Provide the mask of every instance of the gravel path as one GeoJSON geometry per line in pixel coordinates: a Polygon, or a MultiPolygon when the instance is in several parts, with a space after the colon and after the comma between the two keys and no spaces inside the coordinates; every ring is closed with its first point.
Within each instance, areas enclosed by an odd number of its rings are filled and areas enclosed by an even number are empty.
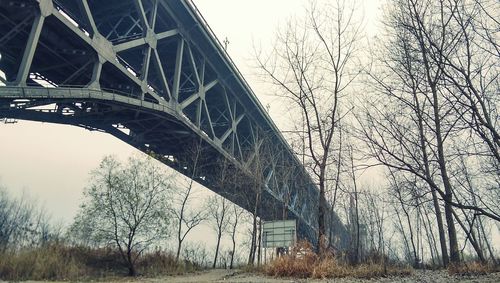
{"type": "Polygon", "coordinates": [[[333,279],[313,280],[283,279],[278,279],[248,274],[239,274],[226,278],[226,280],[219,280],[218,282],[263,282],[281,283],[299,282],[319,282],[317,283],[328,282],[350,283],[359,282],[410,282],[433,283],[456,282],[467,282],[471,283],[474,282],[481,283],[485,282],[492,283],[500,283],[500,273],[495,273],[483,276],[466,277],[456,276],[449,276],[446,271],[415,271],[412,276],[404,277],[383,278],[367,280],[368,279],[340,278],[333,279]]]}
{"type": "MultiPolygon", "coordinates": [[[[114,281],[106,281],[115,283],[134,282],[146,282],[157,283],[161,282],[182,283],[193,283],[224,282],[245,283],[262,282],[277,283],[310,282],[318,283],[331,282],[347,283],[362,282],[409,282],[432,283],[457,282],[480,283],[486,282],[489,283],[500,283],[500,272],[482,276],[461,277],[459,276],[449,276],[446,271],[415,271],[413,275],[406,277],[401,277],[383,278],[368,280],[350,278],[330,279],[316,280],[296,279],[288,278],[290,279],[268,277],[255,274],[245,273],[238,271],[223,270],[220,269],[216,270],[211,270],[179,276],[170,276],[158,278],[140,278],[130,279],[124,278],[114,281]]],[[[35,281],[29,281],[27,282],[35,283],[35,281]]]]}

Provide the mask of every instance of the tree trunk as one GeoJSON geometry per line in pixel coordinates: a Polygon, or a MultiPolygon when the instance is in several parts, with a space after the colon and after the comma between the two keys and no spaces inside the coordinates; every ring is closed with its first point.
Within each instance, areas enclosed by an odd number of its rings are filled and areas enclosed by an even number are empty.
{"type": "MultiPolygon", "coordinates": [[[[438,95],[437,82],[439,78],[437,73],[432,75],[432,68],[429,60],[428,53],[430,52],[425,42],[424,28],[418,18],[416,22],[417,26],[414,26],[416,32],[415,35],[419,45],[422,58],[423,65],[425,69],[425,74],[432,97],[428,98],[432,105],[434,127],[433,132],[435,133],[437,152],[436,158],[438,163],[441,177],[445,191],[444,196],[445,217],[448,227],[448,234],[450,246],[450,260],[455,263],[460,261],[460,257],[458,248],[458,244],[456,232],[453,215],[453,209],[451,205],[453,192],[452,186],[449,179],[444,151],[444,140],[442,136],[440,109],[438,95]]],[[[413,12],[419,17],[418,11],[416,11],[416,7],[412,6],[413,12]]],[[[440,58],[436,59],[438,64],[443,64],[440,58]]]]}
{"type": "Polygon", "coordinates": [[[255,261],[255,252],[256,242],[257,224],[257,218],[254,212],[253,217],[253,219],[252,236],[250,248],[248,263],[249,265],[253,265],[255,261]]]}
{"type": "MultiPolygon", "coordinates": [[[[498,265],[494,255],[489,242],[485,234],[484,227],[482,221],[481,216],[477,216],[478,221],[476,222],[478,234],[477,240],[478,242],[478,250],[480,250],[483,258],[484,256],[483,251],[483,247],[481,242],[482,234],[484,237],[484,241],[488,251],[490,253],[490,257],[494,265],[498,265]]],[[[460,160],[463,167],[466,179],[467,186],[469,187],[470,193],[474,206],[478,206],[474,186],[471,179],[465,163],[462,156],[461,156],[460,160]]],[[[462,211],[466,217],[467,222],[468,222],[472,229],[473,223],[468,219],[467,215],[462,208],[462,211]]]]}
{"type": "Polygon", "coordinates": [[[356,237],[355,258],[355,264],[359,264],[360,260],[360,225],[359,216],[358,197],[358,193],[356,177],[354,169],[352,150],[352,147],[350,147],[351,170],[354,191],[355,213],[356,227],[356,237]]]}
{"type": "Polygon", "coordinates": [[[423,32],[421,27],[417,27],[418,34],[417,35],[419,43],[421,49],[422,57],[425,69],[425,73],[432,95],[432,105],[433,109],[434,131],[436,139],[437,155],[437,160],[443,185],[445,189],[444,203],[445,211],[445,216],[448,227],[448,235],[450,246],[450,260],[455,263],[460,261],[456,231],[453,216],[453,209],[451,205],[452,199],[452,186],[449,179],[444,151],[444,141],[442,135],[441,124],[440,107],[436,80],[431,73],[431,68],[428,57],[428,51],[425,45],[423,32]]]}
{"type": "Polygon", "coordinates": [[[443,176],[443,182],[446,183],[445,186],[446,199],[444,204],[445,208],[445,215],[448,227],[448,234],[450,245],[450,261],[455,263],[460,261],[460,256],[458,248],[458,242],[456,234],[456,230],[453,217],[453,209],[450,203],[452,202],[452,194],[451,187],[445,168],[444,172],[445,176],[443,176]]]}
{"type": "Polygon", "coordinates": [[[453,212],[454,217],[462,228],[464,232],[466,235],[466,239],[468,239],[476,253],[480,261],[484,263],[486,262],[483,252],[478,243],[477,238],[475,234],[473,225],[467,220],[469,224],[470,228],[469,230],[465,225],[460,219],[456,213],[457,212],[453,212]]]}
{"type": "Polygon", "coordinates": [[[404,244],[405,250],[406,253],[405,253],[407,260],[410,260],[412,258],[411,254],[411,250],[408,242],[408,238],[407,238],[403,224],[403,222],[401,219],[401,217],[398,209],[396,207],[395,210],[398,221],[401,231],[400,231],[403,237],[404,244]]]}
{"type": "Polygon", "coordinates": [[[426,140],[424,134],[424,126],[421,107],[418,97],[415,91],[416,87],[415,86],[413,94],[416,106],[416,112],[418,120],[419,134],[420,142],[426,179],[430,186],[437,223],[439,236],[442,259],[443,265],[447,266],[449,262],[448,252],[447,251],[446,240],[443,221],[435,186],[436,186],[432,177],[429,166],[429,161],[426,144],[426,140]]]}
{"type": "Polygon", "coordinates": [[[235,237],[235,233],[233,229],[232,240],[232,248],[230,264],[230,269],[233,269],[234,258],[236,245],[235,237]]]}
{"type": "Polygon", "coordinates": [[[320,188],[319,194],[318,217],[318,236],[317,249],[320,255],[320,257],[323,253],[323,244],[326,230],[325,227],[325,212],[326,208],[325,187],[325,168],[323,167],[319,170],[321,171],[319,181],[319,190],[320,188]]]}
{"type": "Polygon", "coordinates": [[[238,219],[239,215],[235,213],[235,220],[232,229],[231,237],[232,243],[232,248],[230,264],[230,269],[233,269],[234,258],[235,254],[236,244],[236,238],[235,240],[236,234],[236,230],[238,222],[238,219]]]}
{"type": "MultiPolygon", "coordinates": [[[[426,230],[426,235],[427,233],[430,248],[433,265],[436,265],[441,266],[443,261],[439,259],[439,253],[436,244],[436,238],[435,238],[432,226],[432,222],[430,221],[429,214],[427,210],[424,205],[423,211],[424,209],[425,220],[427,220],[423,222],[426,230]],[[436,259],[437,257],[437,261],[436,263],[436,259]]],[[[445,247],[445,252],[446,250],[446,245],[445,247]]]]}
{"type": "Polygon", "coordinates": [[[250,265],[254,265],[257,245],[256,246],[257,234],[257,219],[258,207],[260,203],[260,191],[256,193],[256,195],[255,204],[253,214],[252,238],[249,256],[248,264],[250,265]]]}
{"type": "Polygon", "coordinates": [[[212,268],[214,269],[216,268],[216,264],[218,256],[220,244],[220,239],[221,241],[222,232],[221,234],[220,230],[217,236],[217,242],[216,246],[214,259],[212,268]]]}
{"type": "Polygon", "coordinates": [[[180,261],[179,260],[181,247],[181,241],[179,241],[178,244],[176,254],[176,262],[180,261]]]}
{"type": "Polygon", "coordinates": [[[127,253],[127,258],[128,272],[128,276],[135,276],[136,274],[136,272],[134,264],[132,259],[132,255],[130,249],[127,253]]]}
{"type": "Polygon", "coordinates": [[[498,262],[493,251],[491,247],[491,245],[487,238],[482,221],[481,216],[478,216],[478,218],[481,234],[480,232],[480,236],[482,234],[484,238],[488,251],[490,255],[490,259],[491,259],[494,265],[498,265],[498,262]]]}
{"type": "Polygon", "coordinates": [[[260,218],[259,217],[258,234],[258,240],[257,254],[258,266],[262,265],[261,264],[261,257],[262,259],[261,252],[261,246],[262,226],[262,222],[260,218]]]}
{"type": "Polygon", "coordinates": [[[441,135],[441,118],[439,114],[439,105],[436,87],[432,86],[434,117],[436,140],[438,152],[438,162],[442,180],[445,190],[445,215],[448,227],[448,234],[450,245],[450,260],[455,263],[460,261],[460,256],[458,248],[458,243],[454,221],[453,216],[453,209],[450,203],[453,201],[452,196],[452,186],[450,182],[447,170],[444,152],[443,139],[441,135]]]}
{"type": "Polygon", "coordinates": [[[178,245],[176,255],[176,262],[178,262],[179,261],[180,253],[182,245],[183,240],[186,234],[182,237],[182,223],[184,219],[184,213],[186,206],[187,201],[189,197],[192,188],[194,176],[194,174],[191,178],[189,186],[182,203],[178,221],[178,228],[177,233],[178,245]]]}
{"type": "Polygon", "coordinates": [[[412,246],[413,256],[413,266],[414,268],[418,268],[419,266],[419,259],[417,249],[415,245],[414,237],[414,233],[411,221],[410,216],[406,208],[404,207],[403,202],[400,195],[400,199],[403,211],[406,217],[409,229],[410,237],[410,241],[412,246]]]}
{"type": "Polygon", "coordinates": [[[444,228],[440,205],[439,204],[437,195],[435,189],[431,187],[431,191],[433,200],[433,204],[436,216],[437,223],[439,236],[440,244],[442,259],[443,266],[447,266],[449,262],[449,258],[447,250],[446,242],[446,238],[444,228]]]}

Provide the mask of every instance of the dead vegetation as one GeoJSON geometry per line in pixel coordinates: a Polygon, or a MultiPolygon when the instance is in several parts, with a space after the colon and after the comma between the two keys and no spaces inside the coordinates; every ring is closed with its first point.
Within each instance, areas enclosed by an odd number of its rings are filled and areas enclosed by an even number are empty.
{"type": "Polygon", "coordinates": [[[475,276],[484,275],[496,272],[500,272],[500,267],[487,263],[483,263],[476,261],[472,262],[463,262],[459,264],[453,264],[448,267],[448,274],[458,276],[475,276]]]}
{"type": "Polygon", "coordinates": [[[393,276],[407,276],[412,274],[413,269],[407,266],[387,265],[380,262],[369,262],[353,266],[337,261],[333,255],[329,255],[320,257],[314,252],[311,244],[307,242],[299,242],[296,246],[291,249],[289,253],[278,258],[265,267],[264,271],[267,275],[279,277],[310,278],[341,278],[345,277],[364,278],[366,279],[373,278],[393,276]]]}
{"type": "MultiPolygon", "coordinates": [[[[58,243],[52,243],[44,246],[33,248],[28,248],[15,252],[5,252],[0,255],[0,280],[7,280],[90,280],[98,278],[104,278],[121,277],[127,274],[127,269],[118,251],[110,248],[93,248],[68,246],[58,243]]],[[[180,274],[197,270],[196,266],[189,262],[183,262],[177,263],[174,254],[158,250],[143,254],[137,260],[137,268],[139,275],[150,277],[165,275],[180,274]]]]}

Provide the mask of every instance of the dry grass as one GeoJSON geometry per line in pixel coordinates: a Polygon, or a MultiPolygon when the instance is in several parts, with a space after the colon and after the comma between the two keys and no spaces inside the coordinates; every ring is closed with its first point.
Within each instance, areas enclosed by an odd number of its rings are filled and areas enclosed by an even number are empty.
{"type": "Polygon", "coordinates": [[[144,275],[153,277],[161,275],[174,275],[183,274],[187,272],[193,272],[200,269],[199,267],[192,263],[187,261],[184,261],[178,264],[175,259],[175,255],[169,252],[159,250],[154,252],[143,255],[139,260],[137,264],[139,272],[140,272],[144,275]]]}
{"type": "MultiPolygon", "coordinates": [[[[112,249],[94,249],[82,247],[71,247],[60,244],[51,244],[42,247],[24,250],[15,253],[7,252],[0,255],[0,280],[7,280],[90,280],[99,278],[123,276],[127,274],[127,270],[124,266],[123,262],[118,252],[112,249]]],[[[161,251],[145,254],[137,261],[137,269],[140,275],[147,276],[152,276],[178,274],[193,271],[197,268],[192,263],[186,263],[176,264],[174,255],[161,251]]]]}
{"type": "Polygon", "coordinates": [[[244,265],[237,268],[240,269],[241,272],[246,273],[253,273],[258,274],[265,273],[265,266],[261,266],[248,264],[246,265],[244,265]]]}
{"type": "Polygon", "coordinates": [[[365,278],[374,278],[392,276],[407,276],[412,274],[413,270],[409,267],[387,266],[377,263],[370,263],[352,266],[338,262],[333,256],[328,256],[321,258],[314,253],[311,245],[306,242],[299,242],[290,252],[290,253],[275,260],[265,267],[265,273],[272,276],[281,277],[308,278],[340,278],[344,277],[365,278]]]}
{"type": "Polygon", "coordinates": [[[73,257],[67,255],[67,250],[57,245],[51,245],[35,249],[25,250],[15,253],[8,252],[1,255],[0,260],[0,278],[4,280],[25,280],[29,279],[36,280],[53,280],[60,279],[64,280],[68,279],[79,278],[88,272],[83,265],[78,265],[78,260],[73,257]]]}
{"type": "Polygon", "coordinates": [[[318,261],[317,255],[313,252],[311,244],[307,242],[299,242],[296,246],[291,249],[289,254],[276,259],[269,264],[269,265],[265,267],[265,273],[269,275],[281,277],[287,277],[306,278],[311,277],[314,269],[318,261]]]}
{"type": "Polygon", "coordinates": [[[469,276],[485,275],[487,274],[496,272],[500,272],[500,268],[490,264],[478,262],[465,262],[458,264],[453,264],[448,267],[448,275],[469,276]]]}

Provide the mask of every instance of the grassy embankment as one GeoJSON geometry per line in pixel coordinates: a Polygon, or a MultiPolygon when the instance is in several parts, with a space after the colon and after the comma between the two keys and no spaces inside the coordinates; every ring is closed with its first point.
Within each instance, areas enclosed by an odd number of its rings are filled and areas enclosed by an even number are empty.
{"type": "MultiPolygon", "coordinates": [[[[73,247],[55,243],[40,247],[13,252],[0,253],[0,279],[3,280],[79,280],[88,280],[126,276],[127,270],[118,252],[115,250],[103,248],[95,249],[84,247],[73,247]]],[[[173,254],[162,251],[156,251],[143,254],[138,260],[136,264],[139,275],[150,277],[165,275],[178,274],[195,271],[198,267],[188,262],[177,263],[173,254]]]]}

